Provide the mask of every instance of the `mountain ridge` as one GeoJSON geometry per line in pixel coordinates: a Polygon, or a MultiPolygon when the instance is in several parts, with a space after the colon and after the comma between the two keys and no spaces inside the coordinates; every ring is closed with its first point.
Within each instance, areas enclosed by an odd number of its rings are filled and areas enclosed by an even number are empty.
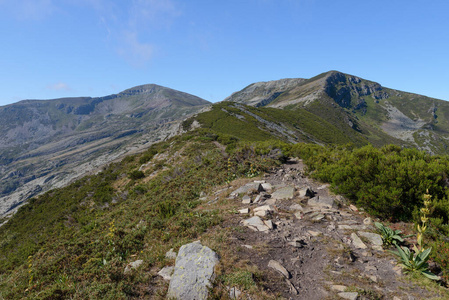
{"type": "Polygon", "coordinates": [[[153,84],[135,86],[116,94],[100,97],[78,97],[47,100],[24,100],[14,104],[0,107],[0,215],[14,208],[15,209],[27,199],[49,188],[63,184],[74,178],[93,170],[108,162],[116,159],[129,151],[136,151],[144,146],[168,137],[178,132],[179,120],[210,103],[196,96],[153,84]],[[54,170],[57,174],[51,174],[54,170]]]}

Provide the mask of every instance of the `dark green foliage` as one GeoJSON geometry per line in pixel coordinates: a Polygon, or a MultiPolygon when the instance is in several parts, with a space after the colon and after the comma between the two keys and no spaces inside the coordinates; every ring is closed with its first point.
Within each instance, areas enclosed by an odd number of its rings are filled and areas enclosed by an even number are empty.
{"type": "Polygon", "coordinates": [[[134,171],[131,171],[128,175],[129,178],[133,180],[137,180],[145,177],[145,175],[142,171],[136,170],[132,170],[134,171]]]}
{"type": "Polygon", "coordinates": [[[368,146],[357,149],[347,149],[343,147],[326,148],[313,145],[293,145],[290,153],[305,158],[307,164],[314,177],[323,181],[331,183],[332,187],[336,192],[344,195],[354,203],[365,208],[374,215],[388,220],[410,220],[416,207],[422,207],[422,196],[428,188],[434,200],[436,208],[434,217],[440,217],[447,209],[443,203],[448,203],[445,179],[449,173],[449,158],[444,156],[432,156],[424,152],[413,149],[402,149],[397,146],[386,146],[380,149],[368,146]]]}

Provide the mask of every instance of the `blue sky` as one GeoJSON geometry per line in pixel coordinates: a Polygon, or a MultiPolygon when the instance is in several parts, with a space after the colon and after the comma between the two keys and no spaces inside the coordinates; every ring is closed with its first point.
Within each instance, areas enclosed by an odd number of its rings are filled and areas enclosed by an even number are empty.
{"type": "Polygon", "coordinates": [[[102,96],[115,93],[140,84],[154,83],[193,94],[213,102],[220,101],[251,83],[286,78],[308,78],[330,70],[337,70],[378,82],[383,86],[449,100],[449,1],[393,0],[364,1],[360,0],[225,0],[0,0],[0,106],[26,99],[48,99],[77,96],[102,96]]]}

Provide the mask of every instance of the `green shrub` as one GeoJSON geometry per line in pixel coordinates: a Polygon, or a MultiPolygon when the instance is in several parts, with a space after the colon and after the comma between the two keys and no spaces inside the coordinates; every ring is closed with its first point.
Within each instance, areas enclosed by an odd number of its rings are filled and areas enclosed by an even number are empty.
{"type": "Polygon", "coordinates": [[[131,171],[128,175],[129,178],[133,180],[137,180],[145,177],[145,175],[142,171],[136,170],[132,170],[134,171],[131,171]]]}

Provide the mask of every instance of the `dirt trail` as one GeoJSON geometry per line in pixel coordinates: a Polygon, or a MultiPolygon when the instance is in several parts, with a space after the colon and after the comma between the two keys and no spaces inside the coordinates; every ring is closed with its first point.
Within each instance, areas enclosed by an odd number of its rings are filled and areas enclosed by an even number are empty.
{"type": "MultiPolygon", "coordinates": [[[[304,166],[300,159],[292,159],[281,167],[266,174],[261,182],[248,184],[248,190],[241,188],[229,196],[236,201],[242,201],[241,209],[249,208],[249,213],[242,213],[227,226],[246,225],[243,231],[234,231],[230,241],[230,247],[237,249],[242,259],[247,259],[265,273],[266,289],[274,293],[279,293],[286,299],[426,299],[437,296],[412,284],[406,280],[392,255],[384,250],[380,244],[376,229],[371,218],[353,206],[348,206],[342,197],[334,195],[329,191],[329,187],[304,176],[304,166]],[[254,191],[254,187],[260,184],[265,190],[254,191]],[[264,212],[257,212],[261,207],[264,212]],[[272,262],[277,262],[281,267],[272,262]]],[[[246,299],[243,294],[240,299],[246,299]]]]}

